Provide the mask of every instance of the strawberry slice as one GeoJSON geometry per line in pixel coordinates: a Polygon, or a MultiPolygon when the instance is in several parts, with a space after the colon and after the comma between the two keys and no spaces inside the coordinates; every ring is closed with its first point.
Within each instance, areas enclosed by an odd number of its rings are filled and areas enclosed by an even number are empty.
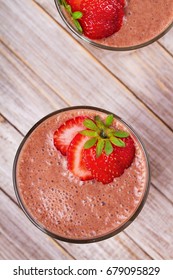
{"type": "Polygon", "coordinates": [[[77,133],[85,128],[83,124],[83,121],[88,117],[84,116],[78,116],[76,117],[68,120],[62,125],[54,132],[54,144],[57,149],[58,150],[64,155],[68,154],[67,153],[68,147],[70,143],[77,133]]]}
{"type": "Polygon", "coordinates": [[[86,136],[84,136],[78,133],[73,139],[70,144],[68,148],[67,154],[68,168],[74,175],[78,177],[83,181],[92,179],[93,177],[91,173],[86,167],[85,163],[83,160],[83,148],[85,143],[88,139],[88,137],[86,136]]]}

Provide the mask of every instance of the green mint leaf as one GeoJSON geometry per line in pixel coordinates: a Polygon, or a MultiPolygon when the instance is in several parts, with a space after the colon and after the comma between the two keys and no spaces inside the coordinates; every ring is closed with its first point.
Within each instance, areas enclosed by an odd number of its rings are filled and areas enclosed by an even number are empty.
{"type": "Polygon", "coordinates": [[[125,143],[121,140],[113,136],[111,136],[110,139],[111,142],[115,145],[119,147],[125,147],[125,143]]]}
{"type": "Polygon", "coordinates": [[[89,119],[85,119],[83,123],[85,127],[95,131],[98,131],[98,127],[96,125],[93,121],[89,119]]]}
{"type": "Polygon", "coordinates": [[[82,33],[83,31],[83,30],[78,20],[77,19],[73,19],[74,24],[79,32],[82,33]]]}
{"type": "Polygon", "coordinates": [[[106,140],[105,143],[105,148],[104,148],[106,155],[110,155],[113,151],[113,147],[110,141],[108,140],[106,140]]]}
{"type": "Polygon", "coordinates": [[[80,19],[83,15],[83,13],[79,11],[76,11],[72,13],[73,20],[74,19],[80,19]]]}
{"type": "Polygon", "coordinates": [[[94,137],[85,142],[84,147],[84,149],[88,149],[94,146],[97,141],[97,139],[98,138],[94,137]]]}
{"type": "Polygon", "coordinates": [[[96,155],[98,158],[101,154],[103,150],[105,142],[104,139],[100,139],[97,144],[96,149],[96,155]]]}
{"type": "Polygon", "coordinates": [[[114,132],[114,136],[121,138],[125,138],[129,136],[129,133],[125,131],[119,131],[121,130],[114,132]]]}
{"type": "Polygon", "coordinates": [[[79,133],[85,136],[92,137],[97,137],[98,135],[96,131],[88,130],[84,130],[79,133]]]}
{"type": "Polygon", "coordinates": [[[105,121],[105,125],[109,127],[110,126],[111,126],[113,122],[113,118],[114,118],[112,114],[111,114],[107,116],[105,121]]]}

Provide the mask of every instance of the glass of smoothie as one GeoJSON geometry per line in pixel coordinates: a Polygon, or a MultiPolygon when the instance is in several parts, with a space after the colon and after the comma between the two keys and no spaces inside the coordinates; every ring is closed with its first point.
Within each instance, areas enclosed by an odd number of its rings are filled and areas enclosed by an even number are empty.
{"type": "Polygon", "coordinates": [[[113,113],[99,108],[86,106],[64,108],[48,115],[34,125],[24,138],[17,151],[14,162],[13,173],[14,188],[20,206],[28,218],[36,227],[52,237],[62,241],[77,243],[87,243],[99,241],[112,237],[123,230],[136,218],[143,207],[149,191],[150,175],[149,160],[143,144],[134,129],[119,117],[113,113]]]}
{"type": "Polygon", "coordinates": [[[156,41],[169,31],[173,24],[173,1],[171,0],[124,0],[55,0],[56,6],[61,17],[70,30],[77,36],[84,41],[96,47],[108,50],[122,51],[127,50],[132,50],[146,46],[156,41]]]}

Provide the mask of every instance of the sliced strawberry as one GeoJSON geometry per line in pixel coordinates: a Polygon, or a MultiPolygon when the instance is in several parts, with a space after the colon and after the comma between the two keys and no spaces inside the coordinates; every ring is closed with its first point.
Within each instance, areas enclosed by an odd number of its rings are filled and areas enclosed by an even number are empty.
{"type": "Polygon", "coordinates": [[[68,148],[67,154],[68,168],[74,175],[78,177],[83,181],[92,179],[93,177],[91,173],[86,167],[85,163],[83,160],[83,148],[85,143],[88,139],[89,138],[80,134],[77,134],[73,139],[70,144],[68,148]]]}
{"type": "Polygon", "coordinates": [[[54,144],[57,149],[64,155],[68,154],[67,153],[67,150],[70,143],[74,137],[77,133],[85,128],[83,124],[84,119],[88,118],[85,116],[78,116],[76,117],[68,120],[62,125],[54,132],[54,144]]]}

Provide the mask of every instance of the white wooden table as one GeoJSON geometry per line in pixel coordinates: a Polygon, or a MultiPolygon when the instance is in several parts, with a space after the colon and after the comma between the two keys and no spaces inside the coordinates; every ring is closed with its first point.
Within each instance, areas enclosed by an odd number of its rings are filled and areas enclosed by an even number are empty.
{"type": "Polygon", "coordinates": [[[173,259],[173,136],[172,132],[173,124],[173,30],[157,42],[149,46],[139,50],[128,52],[113,52],[97,49],[82,43],[68,31],[58,14],[53,0],[0,0],[1,22],[1,80],[0,103],[1,112],[0,121],[0,184],[1,190],[0,201],[0,259],[173,259]],[[45,115],[53,111],[71,105],[89,105],[98,106],[111,111],[122,117],[136,129],[144,141],[150,157],[152,176],[150,193],[144,208],[135,221],[123,232],[110,239],[96,243],[84,245],[70,244],[51,239],[32,225],[18,206],[14,192],[12,181],[12,167],[15,154],[20,142],[32,125],[45,115]]]}

